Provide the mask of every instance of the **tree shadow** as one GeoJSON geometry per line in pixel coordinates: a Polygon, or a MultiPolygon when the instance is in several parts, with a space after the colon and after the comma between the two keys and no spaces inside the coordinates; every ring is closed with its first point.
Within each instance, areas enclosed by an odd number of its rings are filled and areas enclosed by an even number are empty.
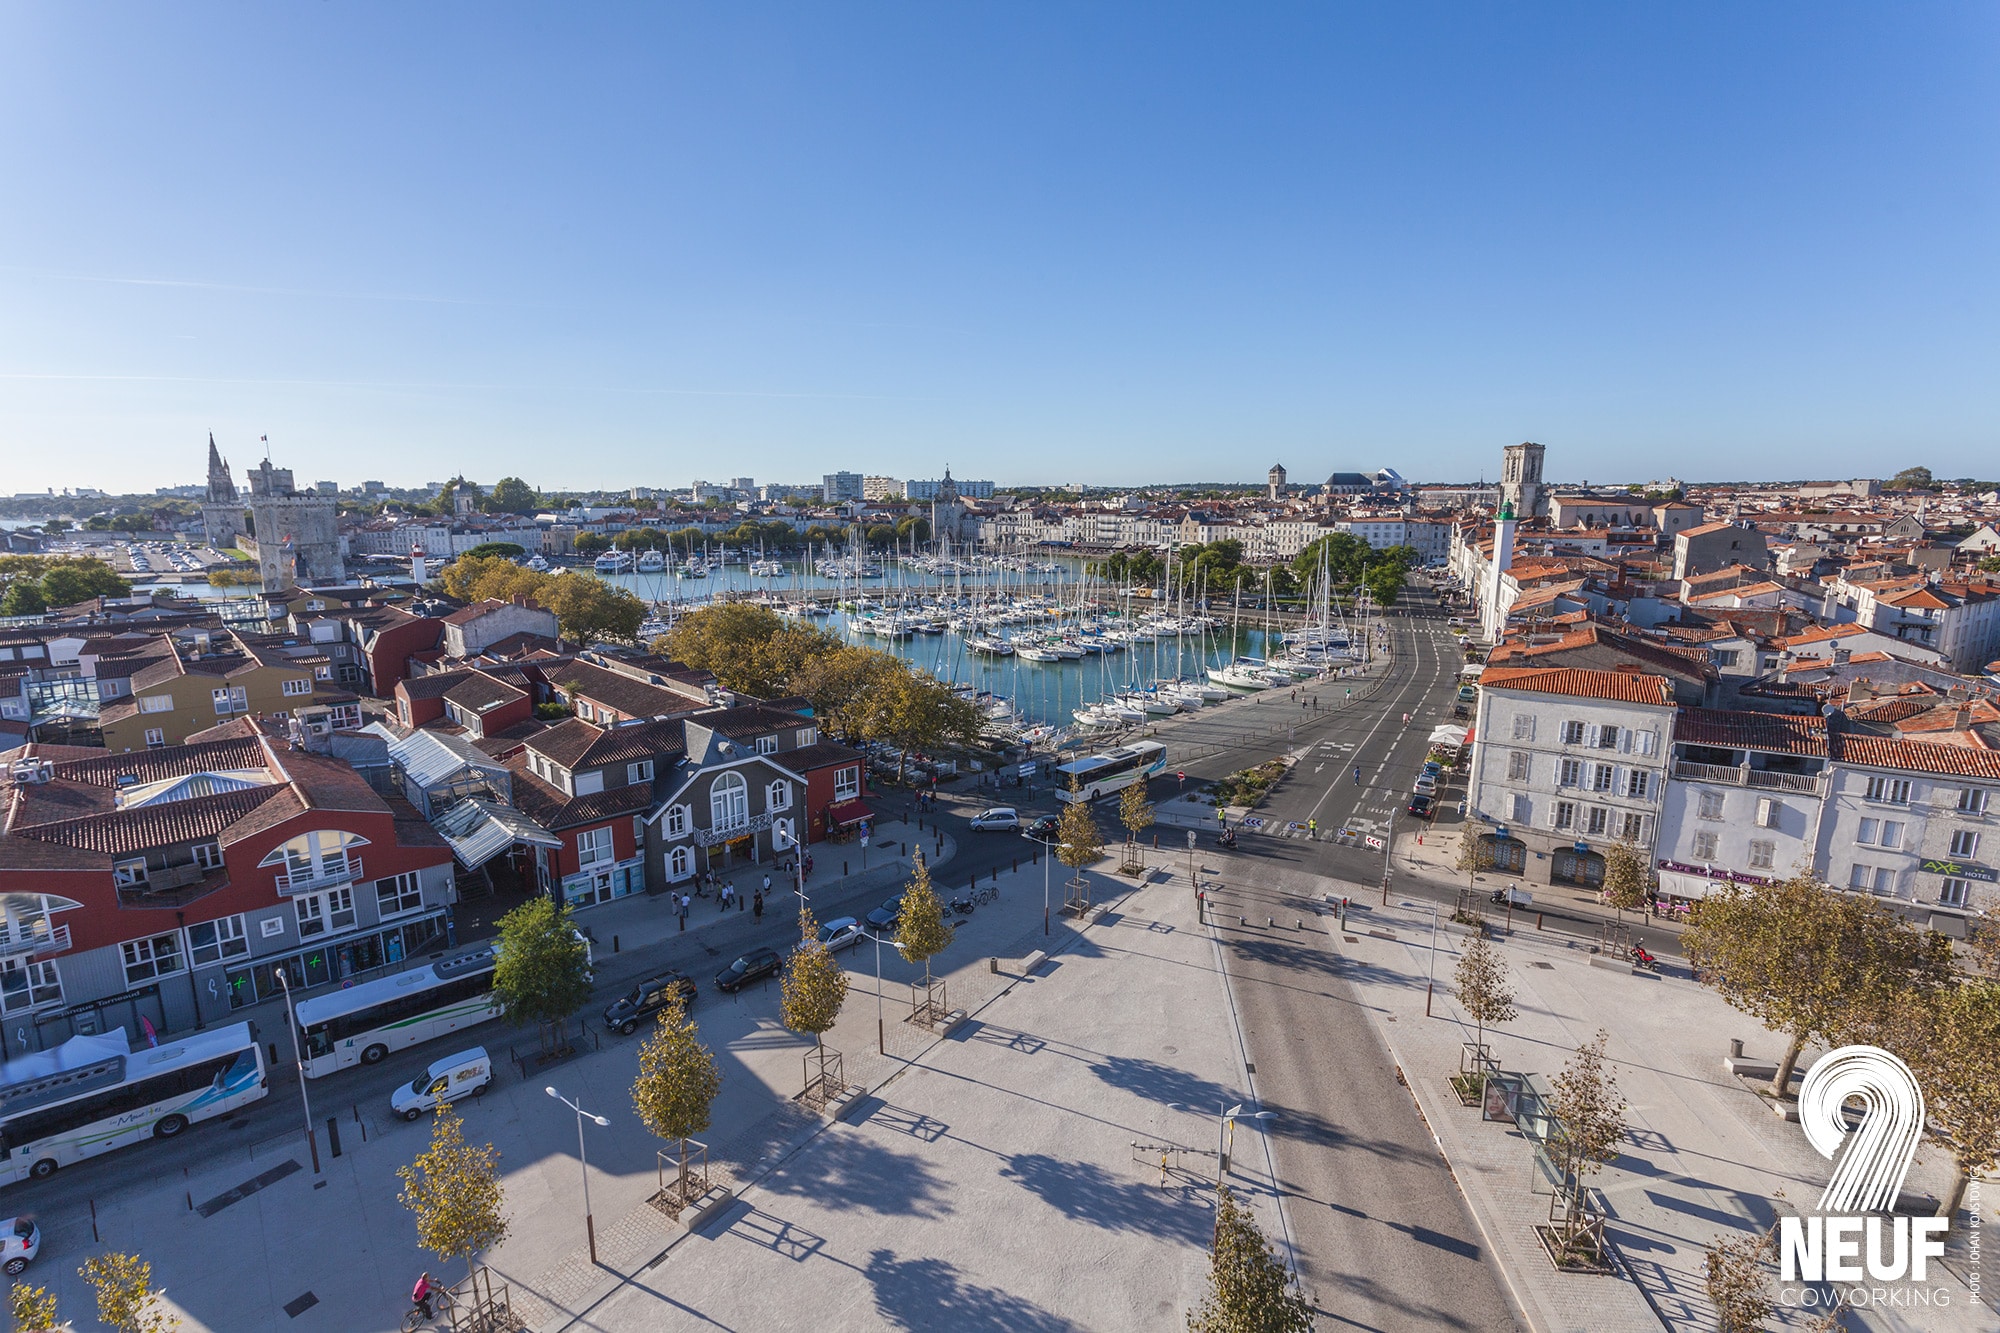
{"type": "Polygon", "coordinates": [[[896,1152],[857,1134],[822,1135],[815,1150],[794,1155],[759,1183],[774,1193],[805,1199],[834,1211],[870,1211],[888,1215],[940,1218],[952,1212],[932,1167],[916,1155],[896,1152]]]}
{"type": "Polygon", "coordinates": [[[1149,1059],[1111,1054],[1089,1063],[1093,1074],[1104,1083],[1161,1104],[1178,1103],[1194,1111],[1206,1113],[1217,1112],[1244,1099],[1239,1091],[1177,1068],[1149,1059]]]}
{"type": "Polygon", "coordinates": [[[1011,1156],[1000,1176],[1020,1185],[1069,1218],[1109,1230],[1131,1231],[1164,1236],[1206,1249],[1214,1222],[1206,1189],[1194,1194],[1163,1192],[1154,1185],[1116,1177],[1095,1164],[1061,1160],[1041,1153],[1011,1156]]]}
{"type": "Polygon", "coordinates": [[[937,1258],[901,1259],[885,1248],[872,1251],[863,1273],[873,1287],[876,1310],[888,1327],[910,1330],[950,1330],[954,1333],[1067,1333],[1078,1326],[1013,1294],[967,1282],[952,1264],[937,1258]]]}

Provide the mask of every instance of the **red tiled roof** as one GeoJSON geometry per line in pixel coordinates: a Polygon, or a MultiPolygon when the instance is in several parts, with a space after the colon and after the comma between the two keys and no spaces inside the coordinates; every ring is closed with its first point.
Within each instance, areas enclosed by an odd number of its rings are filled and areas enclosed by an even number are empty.
{"type": "Polygon", "coordinates": [[[1481,689],[1501,688],[1582,697],[1590,697],[1635,704],[1667,706],[1673,702],[1672,685],[1664,677],[1642,674],[1569,668],[1489,668],[1479,679],[1481,689]]]}
{"type": "Polygon", "coordinates": [[[1845,763],[1950,776],[2000,780],[2000,751],[1976,749],[1965,746],[1890,739],[1846,733],[1838,735],[1838,758],[1845,763]]]}
{"type": "Polygon", "coordinates": [[[1827,730],[1824,718],[1745,711],[1683,708],[1676,718],[1674,741],[1715,747],[1825,756],[1828,752],[1827,730]]]}

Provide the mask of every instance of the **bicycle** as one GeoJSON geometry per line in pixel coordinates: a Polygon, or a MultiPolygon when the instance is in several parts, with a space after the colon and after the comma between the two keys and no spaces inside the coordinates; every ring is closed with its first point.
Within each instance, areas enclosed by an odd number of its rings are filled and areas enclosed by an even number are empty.
{"type": "Polygon", "coordinates": [[[434,1313],[426,1318],[421,1307],[415,1305],[407,1312],[402,1325],[403,1333],[417,1333],[434,1321],[442,1321],[448,1313],[456,1309],[457,1303],[447,1289],[439,1288],[431,1292],[430,1301],[434,1308],[434,1313]]]}
{"type": "Polygon", "coordinates": [[[990,886],[973,892],[972,901],[975,906],[997,901],[999,894],[997,886],[990,886]]]}

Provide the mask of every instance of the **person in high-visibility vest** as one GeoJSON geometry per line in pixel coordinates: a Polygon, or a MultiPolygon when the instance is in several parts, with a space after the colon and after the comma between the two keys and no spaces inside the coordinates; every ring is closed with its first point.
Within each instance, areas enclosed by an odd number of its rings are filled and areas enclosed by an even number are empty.
{"type": "Polygon", "coordinates": [[[1308,825],[1309,838],[1316,841],[1316,833],[1317,827],[1316,818],[1309,818],[1308,825]]]}

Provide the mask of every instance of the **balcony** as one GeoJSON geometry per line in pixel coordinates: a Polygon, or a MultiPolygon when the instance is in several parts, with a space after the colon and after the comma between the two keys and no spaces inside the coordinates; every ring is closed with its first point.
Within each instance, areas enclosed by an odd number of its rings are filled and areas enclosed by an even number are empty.
{"type": "Polygon", "coordinates": [[[767,812],[731,824],[725,827],[706,829],[697,828],[694,832],[694,841],[698,846],[709,847],[722,844],[767,830],[773,825],[773,815],[767,812]]]}
{"type": "Polygon", "coordinates": [[[116,887],[120,906],[151,909],[181,907],[228,885],[229,879],[226,868],[219,865],[211,869],[190,862],[166,867],[149,869],[145,880],[130,884],[122,883],[116,887]]]}
{"type": "Polygon", "coordinates": [[[344,857],[337,860],[324,860],[304,870],[277,874],[276,879],[276,891],[281,895],[291,895],[350,884],[363,878],[361,858],[356,857],[344,857]]]}
{"type": "Polygon", "coordinates": [[[57,953],[69,949],[71,941],[69,925],[52,926],[45,917],[10,924],[0,921],[0,956],[12,956],[26,954],[57,953]]]}
{"type": "Polygon", "coordinates": [[[1704,764],[1683,760],[1675,760],[1672,775],[1681,779],[1806,795],[1819,795],[1822,790],[1822,775],[1785,773],[1734,766],[1704,764]]]}

